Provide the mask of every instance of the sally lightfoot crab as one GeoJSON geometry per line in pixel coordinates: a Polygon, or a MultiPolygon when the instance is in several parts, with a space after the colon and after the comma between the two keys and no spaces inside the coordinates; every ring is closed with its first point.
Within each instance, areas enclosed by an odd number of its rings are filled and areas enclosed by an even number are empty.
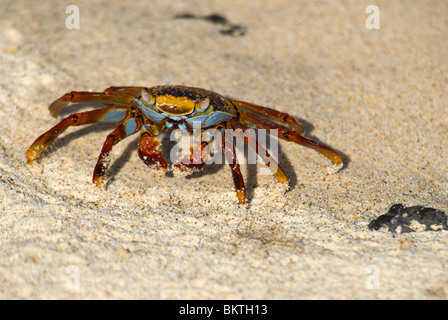
{"type": "MultiPolygon", "coordinates": [[[[147,88],[143,87],[110,87],[102,92],[85,92],[73,91],[64,95],[52,103],[49,108],[51,114],[56,117],[62,109],[70,104],[101,103],[105,107],[89,111],[70,114],[38,138],[29,148],[26,154],[29,163],[38,158],[55,139],[69,127],[97,123],[117,123],[116,127],[106,138],[93,173],[93,182],[101,186],[105,180],[109,156],[113,146],[125,138],[139,132],[138,153],[142,161],[149,167],[167,170],[169,164],[157,148],[161,143],[157,140],[158,131],[181,128],[191,133],[194,126],[199,126],[202,132],[200,149],[204,151],[213,140],[213,136],[205,133],[209,128],[222,133],[229,128],[243,133],[249,129],[264,129],[268,132],[276,131],[281,139],[294,142],[317,151],[337,165],[342,164],[342,157],[335,151],[304,136],[304,127],[290,115],[276,110],[241,101],[231,100],[211,91],[200,88],[174,85],[164,85],[147,88]]],[[[236,155],[233,140],[224,134],[220,134],[220,145],[227,161],[230,166],[239,203],[246,203],[246,194],[244,181],[236,155]]],[[[287,183],[288,179],[284,171],[258,142],[253,135],[240,135],[235,135],[259,155],[273,169],[275,178],[282,183],[287,183]]],[[[179,161],[174,164],[175,168],[187,167],[202,168],[205,164],[202,157],[193,161],[179,161]]]]}

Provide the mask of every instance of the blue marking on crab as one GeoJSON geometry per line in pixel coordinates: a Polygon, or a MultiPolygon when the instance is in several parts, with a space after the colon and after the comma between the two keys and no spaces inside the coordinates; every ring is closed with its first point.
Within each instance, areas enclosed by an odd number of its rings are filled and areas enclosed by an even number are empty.
{"type": "Polygon", "coordinates": [[[126,135],[128,136],[136,132],[137,124],[134,118],[129,118],[131,119],[126,120],[125,125],[126,135]]]}
{"type": "Polygon", "coordinates": [[[162,120],[163,120],[167,117],[149,108],[141,103],[140,101],[136,100],[132,100],[132,101],[144,114],[147,117],[153,121],[160,124],[162,120]]]}
{"type": "Polygon", "coordinates": [[[120,121],[126,117],[127,111],[123,109],[119,109],[115,110],[112,110],[108,112],[101,118],[101,122],[116,122],[120,121]]]}
{"type": "Polygon", "coordinates": [[[200,122],[202,128],[203,127],[210,127],[221,122],[234,118],[234,116],[230,114],[221,112],[213,112],[208,115],[193,116],[185,120],[188,124],[192,125],[196,122],[200,122]]]}

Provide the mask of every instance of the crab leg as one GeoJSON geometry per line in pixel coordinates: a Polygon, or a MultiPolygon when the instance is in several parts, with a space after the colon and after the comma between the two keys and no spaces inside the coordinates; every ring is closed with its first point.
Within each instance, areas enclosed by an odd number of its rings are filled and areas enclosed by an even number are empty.
{"type": "Polygon", "coordinates": [[[122,86],[111,86],[104,90],[105,93],[121,93],[130,94],[134,96],[135,96],[139,95],[144,88],[144,87],[123,86],[122,86]]]}
{"type": "Polygon", "coordinates": [[[101,103],[107,105],[116,105],[123,106],[129,104],[131,99],[134,98],[134,95],[125,93],[109,92],[111,93],[101,92],[93,92],[75,91],[71,91],[73,92],[67,93],[55,101],[49,106],[49,110],[52,116],[56,117],[59,112],[65,107],[72,103],[101,103]]]}
{"type": "Polygon", "coordinates": [[[168,165],[166,159],[163,157],[162,152],[155,150],[161,143],[156,139],[154,134],[149,125],[145,125],[142,130],[140,134],[138,145],[138,153],[141,160],[149,167],[154,169],[160,167],[164,170],[168,170],[168,165]]]}
{"type": "Polygon", "coordinates": [[[242,101],[232,101],[233,104],[236,105],[239,110],[257,115],[262,118],[267,119],[272,119],[289,127],[293,129],[297,133],[301,135],[304,133],[304,129],[303,125],[294,118],[287,113],[282,112],[269,108],[261,106],[256,105],[242,101]]]}
{"type": "Polygon", "coordinates": [[[118,122],[125,118],[129,112],[129,108],[104,108],[80,113],[72,114],[63,119],[57,124],[39,137],[36,140],[29,148],[26,154],[28,162],[32,161],[39,157],[49,145],[53,143],[59,135],[65,131],[68,127],[96,123],[118,122]]]}
{"type": "Polygon", "coordinates": [[[342,161],[342,156],[333,150],[308,138],[305,137],[295,131],[294,129],[277,124],[272,122],[267,119],[263,118],[256,114],[243,111],[240,111],[240,116],[242,121],[250,127],[254,126],[260,128],[266,129],[268,130],[277,129],[279,138],[287,141],[291,141],[296,143],[313,149],[317,151],[332,161],[335,165],[339,165],[342,161]]]}
{"type": "Polygon", "coordinates": [[[232,137],[228,137],[224,134],[222,134],[222,149],[229,164],[231,169],[236,192],[240,204],[244,204],[246,201],[246,191],[245,186],[244,179],[241,172],[239,163],[238,163],[234,145],[232,141],[232,137]]]}
{"type": "Polygon", "coordinates": [[[107,170],[110,160],[110,154],[112,147],[125,138],[141,130],[142,125],[138,118],[130,118],[125,121],[121,122],[107,137],[104,143],[96,165],[94,170],[93,179],[93,183],[99,186],[102,185],[106,177],[107,170]]]}
{"type": "Polygon", "coordinates": [[[289,180],[285,173],[275,158],[271,157],[267,150],[263,146],[259,144],[255,136],[254,136],[248,132],[243,135],[241,134],[246,128],[233,119],[230,123],[231,127],[235,130],[236,136],[245,143],[260,156],[267,166],[271,168],[271,169],[276,168],[274,175],[277,180],[282,183],[288,182],[289,180]]]}

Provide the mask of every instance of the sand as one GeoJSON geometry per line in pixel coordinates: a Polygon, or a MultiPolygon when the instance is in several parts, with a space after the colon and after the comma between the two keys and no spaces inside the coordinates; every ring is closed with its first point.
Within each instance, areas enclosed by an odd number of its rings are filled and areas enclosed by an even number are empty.
{"type": "Polygon", "coordinates": [[[68,3],[57,1],[1,1],[0,10],[0,299],[355,299],[446,299],[448,295],[448,231],[393,234],[385,228],[370,232],[366,225],[396,203],[427,206],[448,212],[448,119],[447,115],[448,95],[448,3],[444,1],[376,1],[380,14],[380,29],[366,29],[366,3],[355,1],[253,1],[245,3],[238,1],[150,1],[75,1],[80,11],[79,29],[66,29],[68,3]],[[202,87],[233,97],[287,112],[304,121],[308,135],[343,153],[346,165],[339,173],[331,172],[331,162],[312,150],[290,143],[281,143],[280,162],[291,179],[291,189],[286,193],[272,176],[264,174],[263,165],[243,167],[248,189],[249,205],[238,206],[228,165],[210,166],[191,178],[153,173],[140,160],[136,151],[137,137],[131,137],[114,147],[107,190],[97,189],[91,182],[93,168],[111,124],[69,129],[41,159],[27,166],[24,152],[35,139],[58,121],[49,115],[48,104],[71,90],[102,90],[112,85],[152,86],[162,84],[178,84],[202,87]],[[215,24],[205,19],[173,19],[178,14],[193,14],[201,18],[215,13],[244,28],[242,34],[223,34],[228,25],[215,24]]]}

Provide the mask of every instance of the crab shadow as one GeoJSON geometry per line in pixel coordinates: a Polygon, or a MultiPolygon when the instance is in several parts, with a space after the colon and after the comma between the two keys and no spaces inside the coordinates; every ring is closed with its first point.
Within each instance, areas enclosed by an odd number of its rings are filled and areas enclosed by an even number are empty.
{"type": "Polygon", "coordinates": [[[56,139],[56,141],[45,150],[43,156],[37,159],[39,162],[44,157],[52,154],[61,148],[66,147],[79,138],[93,133],[100,132],[105,132],[104,141],[98,141],[98,155],[105,140],[108,132],[111,132],[116,126],[115,124],[105,123],[99,123],[97,124],[87,126],[66,134],[62,137],[56,139]]]}
{"type": "Polygon", "coordinates": [[[343,165],[341,169],[340,168],[341,171],[347,168],[349,163],[351,162],[351,160],[349,156],[340,150],[333,147],[323,142],[317,137],[313,135],[309,134],[314,130],[314,126],[309,122],[305,120],[294,117],[297,119],[303,124],[305,131],[305,137],[306,137],[315,141],[316,142],[332,149],[342,156],[343,161],[343,165]]]}

